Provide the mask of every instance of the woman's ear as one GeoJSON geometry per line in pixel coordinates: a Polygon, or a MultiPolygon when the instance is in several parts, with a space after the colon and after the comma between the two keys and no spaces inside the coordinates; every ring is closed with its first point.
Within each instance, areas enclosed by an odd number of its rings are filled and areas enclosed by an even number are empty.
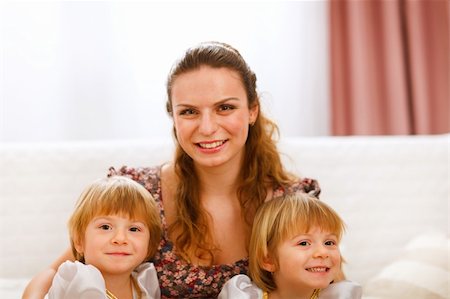
{"type": "Polygon", "coordinates": [[[277,268],[277,264],[275,258],[270,256],[271,255],[268,255],[264,257],[262,262],[261,263],[261,268],[267,271],[272,273],[275,272],[277,268]]]}
{"type": "Polygon", "coordinates": [[[254,106],[250,108],[249,113],[249,124],[254,124],[257,118],[259,110],[259,106],[260,105],[256,104],[254,106]]]}

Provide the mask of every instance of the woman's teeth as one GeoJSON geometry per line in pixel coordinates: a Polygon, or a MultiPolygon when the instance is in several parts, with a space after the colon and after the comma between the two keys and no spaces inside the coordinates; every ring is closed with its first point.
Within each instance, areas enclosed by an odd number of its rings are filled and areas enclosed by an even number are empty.
{"type": "Polygon", "coordinates": [[[210,149],[215,148],[223,144],[225,142],[223,141],[215,141],[217,142],[207,143],[199,143],[199,146],[206,149],[210,149]]]}

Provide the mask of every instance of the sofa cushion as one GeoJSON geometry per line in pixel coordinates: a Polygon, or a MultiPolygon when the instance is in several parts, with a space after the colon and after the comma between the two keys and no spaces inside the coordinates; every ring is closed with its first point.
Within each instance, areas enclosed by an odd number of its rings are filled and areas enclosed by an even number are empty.
{"type": "Polygon", "coordinates": [[[430,233],[432,234],[422,235],[417,237],[406,246],[402,256],[386,266],[381,271],[376,277],[369,281],[365,287],[364,294],[368,296],[376,296],[387,299],[416,298],[439,299],[444,299],[449,298],[448,281],[449,283],[449,266],[450,240],[445,233],[430,233]]]}

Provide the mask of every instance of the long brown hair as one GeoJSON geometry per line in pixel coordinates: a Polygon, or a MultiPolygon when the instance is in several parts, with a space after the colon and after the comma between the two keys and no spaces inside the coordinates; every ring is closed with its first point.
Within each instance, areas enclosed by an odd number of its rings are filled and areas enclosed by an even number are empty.
{"type": "MultiPolygon", "coordinates": [[[[226,68],[238,72],[247,96],[249,109],[256,106],[258,110],[257,119],[250,127],[246,143],[243,164],[240,174],[242,180],[238,188],[237,193],[245,220],[250,227],[254,213],[267,197],[267,188],[286,184],[291,181],[292,176],[284,171],[274,138],[278,137],[278,128],[276,124],[267,118],[261,113],[259,97],[256,88],[256,76],[247,64],[239,52],[228,44],[217,42],[204,42],[195,47],[188,49],[184,55],[172,68],[167,81],[167,99],[166,108],[169,115],[173,117],[172,100],[172,86],[179,75],[198,69],[202,66],[208,66],[214,68],[226,68]]],[[[208,213],[201,207],[199,191],[200,187],[198,178],[195,174],[194,160],[177,144],[175,155],[175,171],[178,178],[176,197],[177,218],[169,229],[170,234],[176,232],[175,246],[180,255],[187,259],[189,252],[202,259],[206,257],[213,263],[213,251],[217,249],[213,243],[213,238],[208,223],[208,213]]],[[[176,129],[174,125],[173,132],[176,139],[176,129]]]]}

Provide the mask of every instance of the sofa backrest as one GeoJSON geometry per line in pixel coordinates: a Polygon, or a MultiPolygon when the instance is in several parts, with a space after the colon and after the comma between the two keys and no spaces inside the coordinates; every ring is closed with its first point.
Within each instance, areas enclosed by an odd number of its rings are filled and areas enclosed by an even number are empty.
{"type": "Polygon", "coordinates": [[[153,141],[127,141],[50,143],[38,144],[31,143],[21,144],[0,144],[0,277],[13,278],[31,277],[46,267],[70,246],[67,231],[67,221],[82,190],[90,183],[99,178],[105,177],[110,166],[134,165],[139,166],[159,164],[171,160],[174,143],[170,140],[155,140],[153,141]]]}
{"type": "MultiPolygon", "coordinates": [[[[349,278],[364,283],[401,255],[405,245],[417,235],[439,231],[448,234],[449,148],[449,135],[432,136],[360,137],[325,137],[287,138],[280,141],[279,146],[286,168],[300,175],[317,179],[322,187],[321,199],[327,202],[339,212],[347,224],[347,231],[341,247],[347,261],[345,272],[349,278]]],[[[171,159],[174,147],[172,140],[141,141],[75,142],[43,144],[0,144],[0,278],[19,278],[30,277],[47,266],[69,246],[66,222],[80,193],[87,184],[98,178],[105,176],[110,166],[148,166],[160,164],[171,159]]]]}

